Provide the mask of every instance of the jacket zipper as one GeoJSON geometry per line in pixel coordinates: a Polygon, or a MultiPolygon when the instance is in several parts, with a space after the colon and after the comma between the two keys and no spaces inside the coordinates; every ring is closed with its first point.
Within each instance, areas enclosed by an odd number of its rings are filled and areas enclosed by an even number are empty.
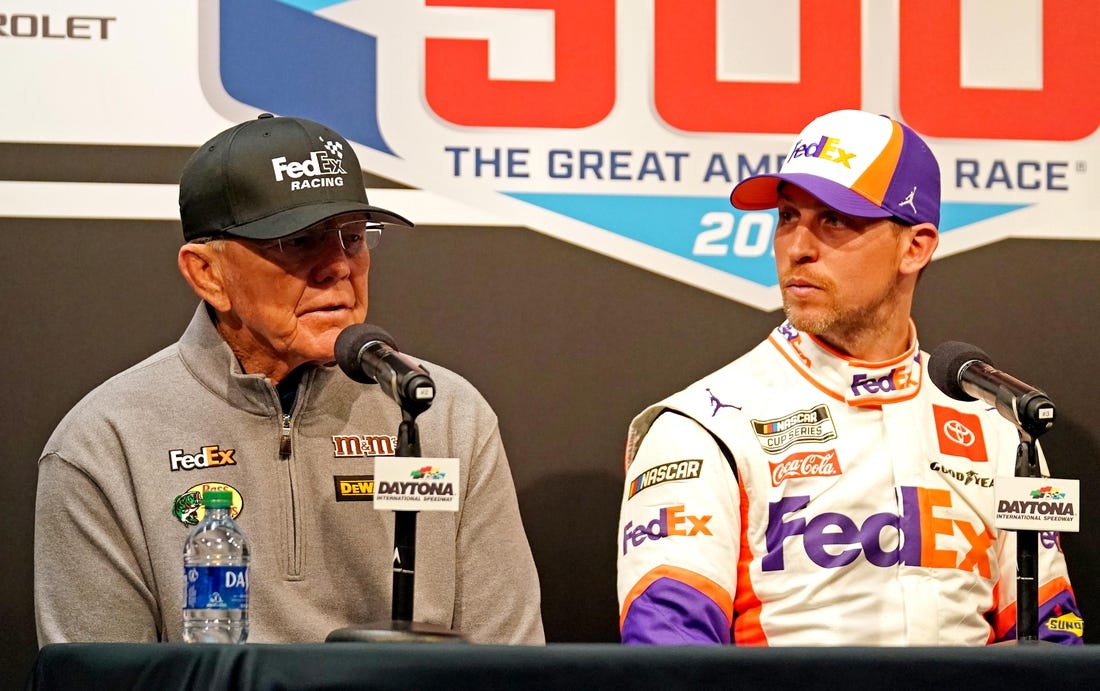
{"type": "MultiPolygon", "coordinates": [[[[300,529],[297,513],[295,490],[293,479],[293,471],[288,465],[286,469],[289,485],[290,537],[286,576],[295,580],[301,577],[301,570],[300,539],[298,533],[300,529]]],[[[291,413],[283,412],[280,432],[279,453],[280,459],[286,461],[290,460],[292,454],[291,431],[291,413]]]]}
{"type": "Polygon", "coordinates": [[[285,460],[290,458],[292,449],[291,446],[291,417],[289,413],[284,413],[282,417],[281,436],[280,440],[279,453],[280,458],[285,460]]]}

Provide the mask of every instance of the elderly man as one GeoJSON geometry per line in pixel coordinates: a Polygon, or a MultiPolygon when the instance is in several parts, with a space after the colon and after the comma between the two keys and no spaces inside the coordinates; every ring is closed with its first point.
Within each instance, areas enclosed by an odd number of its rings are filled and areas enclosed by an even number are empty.
{"type": "MultiPolygon", "coordinates": [[[[390,618],[394,528],[392,512],[373,511],[367,494],[345,492],[347,486],[368,487],[376,457],[393,453],[402,410],[377,387],[354,382],[333,365],[335,340],[344,328],[364,321],[368,308],[367,279],[372,250],[386,224],[413,225],[395,213],[368,204],[357,156],[341,135],[312,120],[264,115],[221,132],[193,154],[180,177],[180,211],[185,242],[178,254],[178,269],[202,302],[178,342],[96,387],[62,420],[40,457],[35,534],[35,601],[39,641],[180,641],[183,598],[182,545],[195,519],[191,499],[209,488],[231,491],[234,515],[251,542],[250,642],[322,642],[331,631],[390,618]]],[[[461,505],[456,513],[425,512],[419,523],[415,619],[456,630],[474,642],[543,643],[538,583],[496,417],[481,395],[455,372],[427,363],[436,385],[434,404],[418,418],[423,456],[460,458],[461,505]]]]}
{"type": "MultiPolygon", "coordinates": [[[[1015,427],[980,402],[960,403],[941,392],[924,376],[928,355],[921,351],[910,315],[916,281],[937,247],[940,200],[939,167],[927,145],[905,124],[875,114],[845,109],[811,121],[792,146],[781,172],[750,177],[733,188],[731,201],[738,209],[777,209],[774,255],[787,318],[763,343],[725,367],[637,415],[630,428],[619,534],[618,573],[622,640],[628,643],[732,643],[744,645],[979,645],[1015,639],[1015,534],[994,527],[993,478],[1013,474],[1019,437],[1015,427]],[[968,429],[967,443],[957,442],[942,430],[968,429]]],[[[1081,623],[1056,533],[1041,539],[1040,638],[1061,643],[1081,644],[1081,623]]]]}

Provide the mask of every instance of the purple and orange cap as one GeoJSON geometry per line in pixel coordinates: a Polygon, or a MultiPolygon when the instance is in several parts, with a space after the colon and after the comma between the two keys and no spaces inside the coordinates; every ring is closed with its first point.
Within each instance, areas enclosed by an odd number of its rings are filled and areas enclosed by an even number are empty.
{"type": "Polygon", "coordinates": [[[763,210],[777,207],[780,183],[788,182],[802,188],[833,209],[847,215],[866,218],[896,218],[910,225],[930,223],[938,227],[940,216],[940,178],[939,165],[927,144],[909,127],[886,116],[858,110],[839,110],[818,117],[804,128],[791,148],[780,171],[748,177],[733,188],[730,199],[734,207],[746,210],[763,210]]]}

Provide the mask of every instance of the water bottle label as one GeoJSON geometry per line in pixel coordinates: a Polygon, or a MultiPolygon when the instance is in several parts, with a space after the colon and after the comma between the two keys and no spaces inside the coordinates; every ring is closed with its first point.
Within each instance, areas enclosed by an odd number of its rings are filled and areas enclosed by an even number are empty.
{"type": "Polygon", "coordinates": [[[186,590],[185,609],[223,609],[246,610],[248,603],[248,566],[194,566],[184,568],[186,590]]]}

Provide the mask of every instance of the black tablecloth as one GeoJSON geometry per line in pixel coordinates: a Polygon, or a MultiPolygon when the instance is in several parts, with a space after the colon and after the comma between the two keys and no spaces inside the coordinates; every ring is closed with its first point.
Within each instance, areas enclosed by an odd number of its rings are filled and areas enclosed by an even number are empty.
{"type": "Polygon", "coordinates": [[[83,644],[48,645],[40,651],[32,681],[33,689],[120,688],[168,690],[175,689],[520,689],[524,691],[543,689],[616,689],[739,688],[772,691],[811,689],[847,689],[855,691],[902,688],[951,689],[955,691],[1035,689],[1092,689],[1100,680],[1100,647],[1064,648],[1048,644],[983,648],[830,648],[626,647],[613,644],[553,644],[543,647],[484,646],[449,643],[329,643],[285,645],[83,644]]]}

